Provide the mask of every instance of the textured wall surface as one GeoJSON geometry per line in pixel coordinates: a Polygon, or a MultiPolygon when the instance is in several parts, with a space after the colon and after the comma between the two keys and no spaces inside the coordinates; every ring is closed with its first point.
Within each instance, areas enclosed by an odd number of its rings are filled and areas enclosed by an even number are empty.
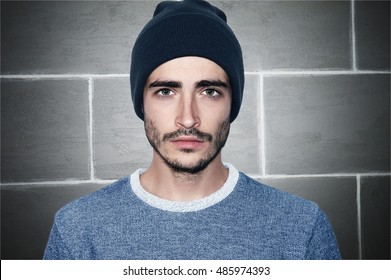
{"type": "MultiPolygon", "coordinates": [[[[344,259],[390,259],[390,1],[212,1],[226,12],[229,23],[241,42],[245,61],[246,81],[243,107],[237,120],[233,123],[229,140],[223,152],[223,159],[259,181],[317,202],[328,216],[335,230],[344,259]]],[[[151,16],[157,1],[1,1],[1,259],[41,259],[55,212],[71,200],[102,187],[116,179],[131,174],[136,168],[148,166],[152,152],[144,134],[143,124],[134,114],[130,97],[129,80],[130,52],[137,35],[151,16]]]]}

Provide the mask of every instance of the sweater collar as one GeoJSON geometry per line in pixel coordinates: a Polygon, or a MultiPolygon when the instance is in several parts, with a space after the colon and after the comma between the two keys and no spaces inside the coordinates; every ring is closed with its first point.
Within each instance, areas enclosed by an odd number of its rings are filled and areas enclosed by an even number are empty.
{"type": "Polygon", "coordinates": [[[148,192],[141,186],[140,181],[140,176],[146,169],[138,169],[130,176],[131,188],[135,195],[144,202],[151,206],[162,210],[174,212],[189,212],[202,210],[212,206],[220,202],[225,199],[228,195],[232,193],[237,183],[239,177],[239,173],[237,169],[232,165],[228,163],[224,163],[225,167],[229,169],[229,173],[226,181],[220,189],[213,193],[203,198],[195,200],[189,201],[174,201],[163,199],[152,194],[148,192]]]}

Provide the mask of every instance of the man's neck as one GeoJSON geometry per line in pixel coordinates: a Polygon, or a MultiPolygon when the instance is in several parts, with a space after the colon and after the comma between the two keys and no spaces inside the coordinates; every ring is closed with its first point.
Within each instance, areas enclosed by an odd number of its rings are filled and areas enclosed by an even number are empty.
{"type": "Polygon", "coordinates": [[[159,156],[155,154],[150,166],[140,177],[140,181],[141,185],[145,190],[154,195],[164,199],[176,201],[189,201],[203,198],[215,192],[221,188],[227,179],[228,175],[228,170],[222,163],[220,154],[202,171],[195,174],[174,172],[159,156]]]}

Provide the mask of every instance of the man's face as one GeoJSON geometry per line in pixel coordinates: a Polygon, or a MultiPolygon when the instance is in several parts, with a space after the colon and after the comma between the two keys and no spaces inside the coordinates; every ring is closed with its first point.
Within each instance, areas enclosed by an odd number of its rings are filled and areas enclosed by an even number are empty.
{"type": "Polygon", "coordinates": [[[230,125],[231,92],[228,78],[224,70],[217,64],[207,59],[198,57],[182,57],[167,62],[161,65],[152,72],[147,81],[144,90],[144,118],[146,134],[148,139],[155,151],[155,155],[161,158],[175,172],[195,174],[203,170],[218,156],[228,137],[230,125]]]}

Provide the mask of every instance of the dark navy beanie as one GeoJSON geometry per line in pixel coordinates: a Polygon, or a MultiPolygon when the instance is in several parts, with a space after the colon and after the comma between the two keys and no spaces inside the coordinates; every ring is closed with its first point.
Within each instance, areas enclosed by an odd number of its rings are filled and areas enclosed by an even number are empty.
{"type": "Polygon", "coordinates": [[[237,117],[241,105],[244,85],[244,68],[241,47],[233,32],[227,24],[225,14],[221,10],[205,1],[199,0],[186,0],[182,1],[165,1],[158,4],[152,18],[143,29],[136,40],[132,53],[130,75],[131,91],[135,112],[140,118],[144,120],[143,107],[143,93],[146,82],[149,76],[157,67],[166,62],[173,59],[186,56],[196,56],[206,58],[214,62],[224,69],[228,76],[232,91],[232,101],[230,117],[231,122],[237,117]]]}

